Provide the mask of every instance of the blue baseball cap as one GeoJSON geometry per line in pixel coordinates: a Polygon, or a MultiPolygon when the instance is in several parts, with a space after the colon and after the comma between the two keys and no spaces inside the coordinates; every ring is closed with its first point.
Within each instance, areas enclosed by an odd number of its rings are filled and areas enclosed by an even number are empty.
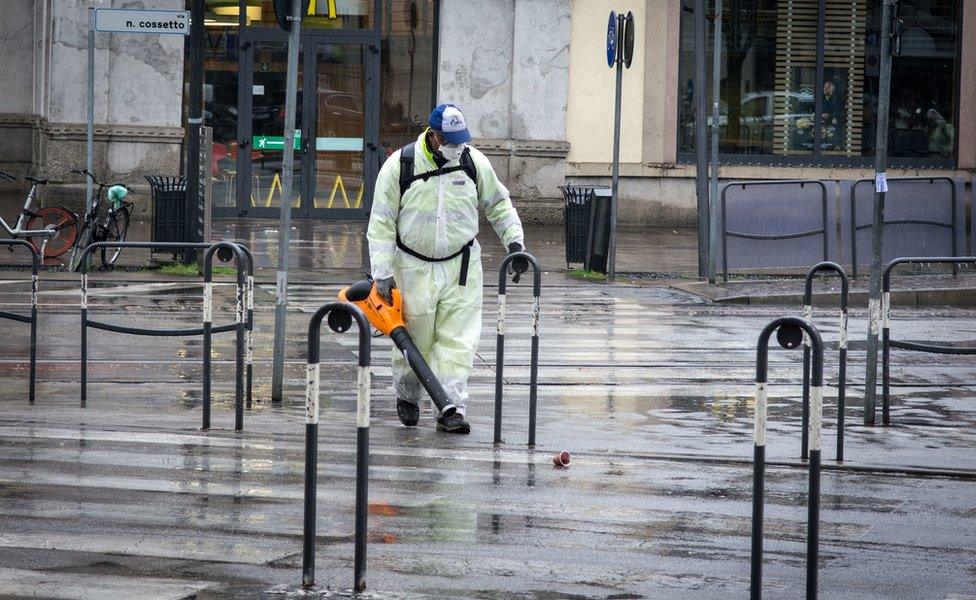
{"type": "Polygon", "coordinates": [[[471,141],[471,136],[468,131],[464,117],[458,107],[453,104],[440,104],[432,112],[429,118],[429,124],[431,128],[441,134],[447,143],[452,144],[462,144],[471,141]]]}

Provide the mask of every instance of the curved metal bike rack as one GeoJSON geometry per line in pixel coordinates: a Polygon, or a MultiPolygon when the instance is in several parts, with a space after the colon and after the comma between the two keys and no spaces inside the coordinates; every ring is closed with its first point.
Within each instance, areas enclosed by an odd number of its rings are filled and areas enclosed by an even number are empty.
{"type": "Polygon", "coordinates": [[[542,272],[539,263],[532,255],[525,252],[510,253],[502,262],[499,271],[497,322],[494,431],[494,444],[502,443],[501,433],[502,417],[504,354],[506,327],[506,308],[507,270],[511,262],[518,257],[525,257],[533,269],[533,294],[530,372],[528,446],[534,446],[536,437],[537,390],[538,378],[539,330],[539,321],[541,305],[541,290],[542,272]]]}
{"type": "Polygon", "coordinates": [[[202,335],[204,339],[203,429],[210,429],[210,377],[211,363],[210,350],[212,334],[235,331],[237,356],[235,430],[243,430],[243,406],[244,390],[243,367],[245,329],[244,320],[244,307],[248,293],[245,283],[245,269],[249,272],[252,267],[249,256],[239,244],[228,242],[206,243],[154,242],[96,242],[86,247],[80,258],[81,290],[81,408],[85,408],[87,400],[88,337],[87,333],[88,327],[125,334],[158,337],[173,337],[202,335]],[[203,325],[199,328],[150,329],[129,327],[88,319],[88,256],[95,250],[102,247],[152,249],[201,249],[207,251],[204,267],[204,279],[203,325]],[[212,255],[220,248],[229,249],[234,255],[237,274],[237,302],[235,323],[214,327],[212,323],[212,255]]]}
{"type": "Polygon", "coordinates": [[[890,339],[891,320],[890,315],[891,302],[890,298],[891,276],[893,269],[902,264],[918,264],[922,263],[945,264],[952,264],[955,273],[959,264],[976,264],[976,257],[902,257],[889,262],[884,271],[883,278],[883,289],[881,306],[882,318],[882,403],[883,426],[890,426],[890,351],[891,347],[914,351],[950,355],[976,355],[976,347],[963,347],[902,341],[890,339]]]}
{"type": "Polygon", "coordinates": [[[828,233],[831,227],[828,221],[828,215],[827,184],[820,180],[758,180],[756,181],[735,181],[725,184],[720,193],[722,262],[723,281],[727,282],[729,270],[728,263],[728,237],[761,241],[776,241],[821,236],[822,240],[822,260],[827,261],[829,253],[828,233]],[[727,193],[729,189],[737,187],[744,190],[748,187],[776,186],[779,185],[798,185],[802,190],[806,185],[819,186],[821,194],[820,200],[821,208],[821,227],[811,230],[793,232],[781,234],[764,234],[728,231],[727,222],[727,193]]]}
{"type": "Polygon", "coordinates": [[[212,335],[213,331],[212,320],[212,264],[215,253],[221,249],[228,249],[234,254],[236,270],[236,284],[235,322],[233,328],[236,334],[235,357],[235,430],[239,431],[243,429],[244,398],[245,392],[244,372],[245,354],[247,289],[245,267],[249,260],[238,244],[229,242],[218,242],[213,244],[206,250],[203,263],[204,278],[203,325],[203,358],[204,362],[203,377],[203,429],[210,429],[211,400],[212,335]]]}
{"type": "Polygon", "coordinates": [[[811,397],[808,502],[808,518],[806,572],[806,599],[811,600],[817,599],[818,575],[821,455],[821,436],[823,389],[823,343],[817,329],[806,320],[796,317],[783,317],[770,322],[761,332],[757,346],[756,380],[756,397],[754,431],[754,463],[751,553],[750,596],[751,600],[760,600],[762,596],[762,570],[764,490],[767,401],[768,345],[771,334],[775,331],[780,345],[789,349],[799,347],[805,334],[811,341],[813,355],[811,397]]]}
{"type": "Polygon", "coordinates": [[[315,584],[315,556],[318,438],[320,371],[320,331],[323,318],[328,316],[330,328],[339,333],[346,331],[354,320],[358,327],[359,340],[357,406],[357,441],[354,575],[354,591],[365,590],[367,516],[368,500],[369,427],[370,415],[370,327],[367,319],[360,309],[353,304],[336,301],[324,305],[311,318],[308,329],[307,355],[306,424],[303,547],[302,577],[304,588],[315,584]]]}
{"type": "MultiPolygon", "coordinates": [[[[812,295],[813,279],[817,273],[833,272],[841,279],[839,334],[839,357],[836,461],[844,461],[844,441],[848,332],[849,280],[842,266],[834,262],[824,261],[813,266],[806,275],[804,297],[804,318],[812,324],[812,295]]],[[[804,335],[803,372],[803,406],[802,423],[803,431],[801,443],[801,458],[806,460],[808,453],[808,435],[810,388],[810,342],[808,337],[804,335]]]]}
{"type": "Polygon", "coordinates": [[[29,317],[5,311],[0,311],[0,318],[29,324],[30,328],[29,388],[29,403],[33,404],[35,400],[36,372],[37,311],[38,275],[41,258],[35,247],[27,241],[20,239],[0,239],[0,244],[11,248],[18,247],[24,247],[30,250],[32,259],[31,272],[31,287],[30,298],[31,308],[29,317]]]}

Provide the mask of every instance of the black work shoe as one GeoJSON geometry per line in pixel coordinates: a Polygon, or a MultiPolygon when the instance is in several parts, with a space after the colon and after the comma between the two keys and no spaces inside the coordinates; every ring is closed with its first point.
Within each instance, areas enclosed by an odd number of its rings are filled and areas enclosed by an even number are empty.
{"type": "Polygon", "coordinates": [[[420,413],[419,405],[408,402],[403,400],[397,399],[396,407],[398,416],[401,422],[406,426],[415,426],[419,423],[420,413]]]}
{"type": "Polygon", "coordinates": [[[437,430],[443,432],[461,434],[470,434],[470,425],[460,413],[454,413],[448,416],[437,419],[437,430]]]}

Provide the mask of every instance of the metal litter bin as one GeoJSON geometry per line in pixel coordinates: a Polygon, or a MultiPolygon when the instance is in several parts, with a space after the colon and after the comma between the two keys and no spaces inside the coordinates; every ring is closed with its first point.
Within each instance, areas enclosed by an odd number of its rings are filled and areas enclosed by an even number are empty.
{"type": "Polygon", "coordinates": [[[609,188],[567,185],[559,187],[564,196],[565,242],[567,267],[574,263],[581,264],[585,269],[606,273],[610,233],[610,202],[611,192],[609,188]]]}
{"type": "Polygon", "coordinates": [[[611,234],[611,205],[612,193],[610,188],[594,188],[592,199],[592,208],[590,215],[589,234],[584,268],[588,270],[603,273],[607,273],[610,240],[611,234]]]}
{"type": "MultiPolygon", "coordinates": [[[[153,208],[152,242],[184,242],[189,241],[186,236],[187,232],[187,186],[185,177],[179,176],[145,176],[150,185],[153,208]]],[[[173,252],[174,259],[181,254],[184,261],[190,261],[195,253],[191,251],[173,252]]]]}
{"type": "Polygon", "coordinates": [[[145,176],[150,185],[153,207],[153,227],[152,242],[183,242],[186,231],[186,193],[187,189],[185,176],[145,176]]]}
{"type": "Polygon", "coordinates": [[[586,252],[590,226],[590,216],[592,205],[593,188],[569,185],[559,187],[564,196],[565,247],[567,268],[573,263],[583,264],[586,260],[586,252]]]}

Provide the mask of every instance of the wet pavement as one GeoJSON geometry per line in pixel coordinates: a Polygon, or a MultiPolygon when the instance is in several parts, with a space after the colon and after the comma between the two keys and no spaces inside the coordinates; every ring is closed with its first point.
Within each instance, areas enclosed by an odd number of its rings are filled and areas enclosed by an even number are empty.
{"type": "MultiPolygon", "coordinates": [[[[487,289],[483,337],[472,379],[471,437],[436,434],[429,410],[415,430],[399,426],[390,394],[389,340],[374,339],[367,594],[377,598],[685,598],[744,598],[748,591],[755,340],[765,322],[800,308],[724,305],[666,286],[593,285],[552,277],[543,291],[538,446],[526,449],[530,295],[524,284],[510,289],[503,447],[492,446],[495,301],[487,289]],[[557,470],[549,458],[563,448],[574,454],[571,466],[557,470]]],[[[316,589],[307,595],[300,592],[304,429],[305,331],[309,315],[338,291],[338,286],[302,283],[291,286],[286,398],[282,406],[269,403],[274,285],[260,284],[257,293],[255,405],[245,414],[245,432],[233,433],[233,350],[230,333],[215,336],[214,430],[201,432],[201,345],[199,338],[146,338],[91,331],[88,408],[78,407],[78,291],[73,281],[43,281],[42,286],[37,403],[26,404],[27,327],[4,320],[0,378],[0,597],[127,598],[283,598],[347,596],[351,587],[355,456],[355,338],[323,333],[316,589]]],[[[972,358],[893,352],[893,427],[863,427],[865,310],[852,311],[845,464],[835,463],[837,317],[825,308],[815,313],[827,344],[820,578],[822,598],[976,598],[976,388],[972,358]]],[[[766,526],[765,597],[794,599],[803,595],[807,472],[799,459],[799,352],[771,350],[766,526]]],[[[93,318],[144,327],[194,326],[199,321],[201,286],[189,282],[96,283],[90,301],[93,318]]],[[[976,342],[976,310],[897,308],[892,315],[897,339],[976,342]]],[[[21,310],[26,285],[0,282],[0,310],[21,310]]],[[[233,317],[233,287],[217,285],[215,323],[233,317]]]]}
{"type": "MultiPolygon", "coordinates": [[[[363,273],[363,242],[365,221],[296,220],[292,226],[289,263],[297,278],[315,278],[311,274],[350,270],[363,273]]],[[[689,277],[697,268],[697,238],[694,229],[654,228],[622,228],[619,235],[617,270],[622,273],[641,273],[651,271],[677,277],[689,277]]],[[[240,219],[213,221],[212,240],[232,239],[246,243],[254,255],[257,274],[274,280],[278,262],[277,234],[278,220],[240,219]]],[[[565,228],[560,225],[538,225],[526,224],[526,244],[547,271],[564,271],[568,268],[565,259],[565,228]]],[[[130,270],[144,266],[152,260],[163,262],[174,260],[171,254],[135,249],[125,249],[116,264],[130,270]]],[[[497,265],[506,253],[486,222],[482,222],[479,238],[484,258],[489,265],[497,265]]],[[[0,248],[0,271],[5,266],[22,267],[29,264],[29,256],[23,252],[4,252],[0,248]]],[[[149,241],[153,234],[147,221],[134,221],[127,237],[127,241],[149,241]]],[[[52,259],[47,266],[53,270],[62,270],[62,259],[52,259]]],[[[97,260],[93,267],[101,268],[97,260]]],[[[577,262],[572,267],[582,267],[577,262]]],[[[67,254],[60,258],[67,260],[67,254]]]]}

